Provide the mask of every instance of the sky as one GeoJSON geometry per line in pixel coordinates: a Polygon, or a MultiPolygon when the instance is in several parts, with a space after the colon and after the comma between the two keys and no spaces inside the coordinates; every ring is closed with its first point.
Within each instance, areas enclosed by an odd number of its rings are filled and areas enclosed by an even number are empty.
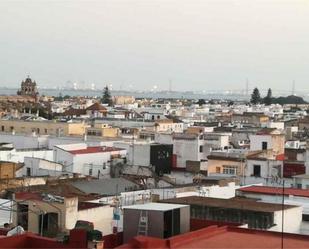
{"type": "Polygon", "coordinates": [[[309,0],[151,0],[102,0],[96,1],[60,0],[26,0],[22,1],[0,0],[0,87],[17,87],[28,74],[42,87],[65,86],[77,81],[80,86],[84,81],[86,85],[94,84],[98,89],[110,83],[113,89],[151,90],[156,86],[158,90],[168,90],[171,84],[172,90],[189,90],[200,91],[245,89],[247,78],[249,83],[249,88],[257,87],[290,90],[294,79],[296,90],[309,90],[309,0]]]}

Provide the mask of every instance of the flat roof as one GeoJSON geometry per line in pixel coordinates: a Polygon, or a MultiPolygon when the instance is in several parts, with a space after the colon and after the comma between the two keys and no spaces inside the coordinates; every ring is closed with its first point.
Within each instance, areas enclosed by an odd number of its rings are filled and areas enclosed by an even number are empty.
{"type": "Polygon", "coordinates": [[[96,146],[94,147],[88,147],[84,149],[72,150],[68,150],[68,152],[75,155],[82,154],[102,153],[107,152],[111,152],[125,150],[121,148],[103,146],[96,146]]]}
{"type": "Polygon", "coordinates": [[[176,204],[159,203],[155,203],[153,202],[151,203],[141,204],[126,206],[123,207],[123,209],[133,209],[142,210],[163,211],[167,211],[180,208],[187,207],[188,207],[188,205],[176,204]]]}
{"type": "MultiPolygon", "coordinates": [[[[163,200],[161,202],[165,203],[182,204],[202,206],[215,207],[219,208],[232,209],[237,209],[250,211],[263,212],[270,213],[268,212],[282,211],[282,205],[280,204],[267,203],[263,202],[259,202],[255,199],[245,198],[237,198],[225,199],[205,197],[193,196],[189,196],[187,197],[175,198],[163,200]]],[[[285,210],[292,208],[298,207],[299,206],[283,205],[285,210]]]]}
{"type": "MultiPolygon", "coordinates": [[[[245,187],[237,189],[237,191],[245,192],[249,193],[253,193],[271,195],[283,195],[283,191],[282,187],[278,187],[258,186],[248,186],[250,187],[245,187]]],[[[309,189],[301,189],[289,188],[285,188],[284,191],[284,195],[289,195],[305,197],[309,197],[309,189]]]]}
{"type": "MultiPolygon", "coordinates": [[[[162,239],[143,236],[136,236],[127,243],[117,247],[118,249],[149,248],[160,248],[164,249],[183,248],[185,249],[190,248],[202,249],[200,248],[215,249],[221,249],[225,248],[232,249],[245,249],[249,248],[256,249],[266,249],[281,248],[281,238],[282,234],[278,232],[274,232],[232,227],[219,227],[211,226],[199,230],[179,235],[166,239],[162,239]]],[[[308,236],[295,234],[284,233],[284,248],[309,248],[309,243],[308,236]]]]}

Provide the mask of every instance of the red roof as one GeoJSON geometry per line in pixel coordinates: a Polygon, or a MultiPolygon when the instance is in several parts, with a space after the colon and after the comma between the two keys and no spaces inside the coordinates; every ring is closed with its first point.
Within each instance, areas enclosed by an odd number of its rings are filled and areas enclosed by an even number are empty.
{"type": "MultiPolygon", "coordinates": [[[[219,248],[234,249],[249,248],[260,249],[281,248],[281,233],[275,232],[248,229],[231,227],[221,227],[211,226],[206,228],[172,237],[167,239],[162,239],[143,236],[138,236],[129,241],[128,243],[116,248],[128,249],[139,248],[155,248],[159,249],[176,248],[205,248],[214,249],[219,248]]],[[[284,248],[309,248],[309,236],[305,235],[291,234],[284,233],[284,248]]]]}
{"type": "MultiPolygon", "coordinates": [[[[239,191],[251,193],[256,193],[270,195],[282,195],[283,193],[283,189],[280,187],[276,187],[258,186],[249,186],[251,187],[246,187],[238,189],[237,191],[239,191]]],[[[286,188],[284,190],[284,194],[287,195],[299,196],[304,197],[309,197],[309,190],[305,189],[286,188]]]]}
{"type": "Polygon", "coordinates": [[[277,129],[275,128],[264,128],[260,130],[255,134],[260,135],[271,135],[272,133],[273,132],[277,129]]]}
{"type": "Polygon", "coordinates": [[[29,192],[16,192],[15,194],[15,198],[21,200],[42,200],[42,198],[40,194],[39,193],[29,192]]]}
{"type": "Polygon", "coordinates": [[[75,155],[80,154],[84,154],[99,153],[110,152],[124,150],[120,148],[110,147],[104,147],[96,146],[94,147],[87,147],[86,149],[72,150],[69,151],[70,153],[75,155]]]}
{"type": "Polygon", "coordinates": [[[85,109],[87,110],[98,111],[102,111],[106,112],[107,110],[105,107],[100,104],[96,102],[97,103],[95,103],[87,108],[85,109]]]}

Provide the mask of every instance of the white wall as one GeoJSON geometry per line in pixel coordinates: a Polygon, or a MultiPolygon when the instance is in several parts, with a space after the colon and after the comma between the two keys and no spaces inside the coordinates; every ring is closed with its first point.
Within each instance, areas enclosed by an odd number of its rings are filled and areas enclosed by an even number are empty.
{"type": "MultiPolygon", "coordinates": [[[[110,167],[111,155],[116,155],[120,154],[122,158],[126,156],[126,150],[115,151],[109,152],[89,153],[85,154],[73,154],[69,152],[71,151],[66,151],[56,146],[54,148],[54,161],[64,165],[64,171],[71,173],[77,173],[85,175],[89,175],[89,169],[92,169],[92,176],[101,178],[109,177],[110,171],[110,167]]],[[[69,144],[63,148],[70,149],[69,144]]]]}
{"type": "Polygon", "coordinates": [[[115,142],[115,147],[125,149],[127,152],[127,162],[129,165],[133,165],[149,167],[150,165],[150,149],[151,143],[141,142],[143,143],[135,142],[134,145],[132,141],[132,143],[124,142],[115,142]]]}
{"type": "Polygon", "coordinates": [[[248,176],[253,176],[254,169],[254,165],[259,165],[261,170],[261,177],[264,178],[281,175],[282,176],[283,163],[282,161],[272,160],[265,160],[267,161],[259,160],[247,160],[246,167],[245,175],[248,176]],[[276,166],[280,166],[280,169],[278,169],[282,172],[278,172],[276,166]]]}
{"type": "Polygon", "coordinates": [[[40,136],[20,135],[16,135],[0,133],[0,140],[1,142],[12,143],[16,149],[22,149],[41,148],[46,148],[47,146],[47,144],[48,136],[40,136]]]}
{"type": "Polygon", "coordinates": [[[53,158],[53,151],[51,150],[33,150],[21,151],[17,151],[14,149],[10,151],[0,151],[0,160],[8,161],[13,162],[17,162],[15,163],[22,162],[20,163],[24,162],[24,158],[27,157],[33,157],[40,158],[48,160],[52,160],[53,158]]]}
{"type": "Polygon", "coordinates": [[[111,153],[109,152],[106,152],[102,153],[80,154],[74,155],[73,160],[73,170],[71,170],[75,173],[80,173],[85,175],[89,175],[89,169],[92,169],[92,176],[98,177],[109,176],[110,170],[110,163],[111,157],[111,153]],[[98,174],[100,170],[100,175],[98,175],[98,174]],[[105,168],[104,166],[105,163],[105,168]]]}
{"type": "Polygon", "coordinates": [[[267,142],[267,149],[271,149],[272,147],[272,139],[270,135],[251,135],[249,136],[250,142],[250,150],[254,151],[257,150],[262,150],[262,142],[267,142]]]}
{"type": "MultiPolygon", "coordinates": [[[[289,233],[299,233],[300,231],[301,224],[302,220],[302,207],[294,207],[296,208],[291,208],[284,210],[284,232],[289,233]]],[[[276,224],[277,225],[267,230],[272,231],[281,232],[282,230],[282,211],[276,211],[274,214],[274,224],[276,224]]]]}
{"type": "Polygon", "coordinates": [[[112,231],[113,223],[113,208],[108,205],[107,206],[97,207],[78,211],[77,220],[87,220],[85,221],[93,222],[94,226],[94,229],[101,231],[104,235],[102,236],[110,234],[114,231],[112,231]]]}
{"type": "Polygon", "coordinates": [[[13,202],[7,199],[0,199],[0,203],[1,207],[0,212],[0,227],[2,227],[4,223],[11,223],[12,221],[12,217],[10,213],[11,212],[3,209],[10,209],[13,204],[13,202]]]}
{"type": "Polygon", "coordinates": [[[25,157],[24,162],[25,165],[22,169],[22,175],[25,176],[27,175],[27,168],[31,168],[31,176],[44,176],[48,175],[53,176],[58,176],[62,174],[62,165],[55,162],[33,157],[25,157]]]}
{"type": "MultiPolygon", "coordinates": [[[[290,196],[285,196],[285,198],[284,203],[287,205],[292,205],[301,206],[302,208],[303,214],[308,214],[309,216],[309,198],[296,196],[290,196]]],[[[256,198],[261,200],[262,202],[273,203],[281,204],[282,202],[282,195],[270,195],[254,193],[248,193],[242,192],[241,196],[244,196],[248,198],[256,198]]]]}
{"type": "Polygon", "coordinates": [[[284,122],[274,122],[270,121],[272,122],[266,122],[261,124],[261,127],[274,128],[281,130],[284,130],[284,122]]]}
{"type": "Polygon", "coordinates": [[[78,210],[78,197],[72,198],[66,198],[64,203],[65,207],[64,217],[65,221],[65,228],[69,230],[74,228],[77,220],[83,220],[95,223],[94,224],[94,228],[101,231],[105,235],[112,233],[113,208],[111,206],[107,205],[99,207],[82,210],[78,210]]]}
{"type": "Polygon", "coordinates": [[[221,187],[217,185],[211,186],[200,187],[202,188],[198,191],[196,191],[180,192],[176,193],[176,197],[179,198],[189,196],[198,196],[215,198],[228,199],[235,197],[235,190],[239,188],[241,186],[236,186],[235,183],[231,183],[227,186],[225,186],[221,187]]]}

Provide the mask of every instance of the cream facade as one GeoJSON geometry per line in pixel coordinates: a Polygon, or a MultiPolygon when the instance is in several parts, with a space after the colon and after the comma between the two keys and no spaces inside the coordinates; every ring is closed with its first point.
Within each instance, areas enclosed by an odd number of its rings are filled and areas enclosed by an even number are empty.
{"type": "Polygon", "coordinates": [[[120,129],[118,128],[111,127],[110,125],[106,124],[97,123],[92,127],[88,127],[86,128],[86,132],[88,136],[105,137],[110,137],[114,138],[119,136],[120,134],[120,129]]]}
{"type": "Polygon", "coordinates": [[[34,121],[12,120],[0,120],[0,132],[10,133],[15,134],[15,133],[20,134],[24,134],[47,135],[63,136],[72,135],[85,135],[86,124],[82,122],[79,123],[61,122],[45,120],[43,121],[34,121]]]}
{"type": "Polygon", "coordinates": [[[25,196],[19,199],[15,198],[15,202],[17,203],[17,212],[13,212],[13,224],[16,225],[20,223],[26,231],[41,234],[41,233],[45,236],[54,237],[59,233],[66,232],[69,230],[73,229],[77,221],[80,220],[91,222],[94,224],[94,229],[101,231],[104,235],[112,233],[113,209],[110,205],[94,205],[91,203],[83,203],[86,208],[81,208],[77,197],[62,198],[57,196],[57,201],[51,200],[45,201],[39,194],[38,197],[31,198],[30,200],[25,196]]]}

